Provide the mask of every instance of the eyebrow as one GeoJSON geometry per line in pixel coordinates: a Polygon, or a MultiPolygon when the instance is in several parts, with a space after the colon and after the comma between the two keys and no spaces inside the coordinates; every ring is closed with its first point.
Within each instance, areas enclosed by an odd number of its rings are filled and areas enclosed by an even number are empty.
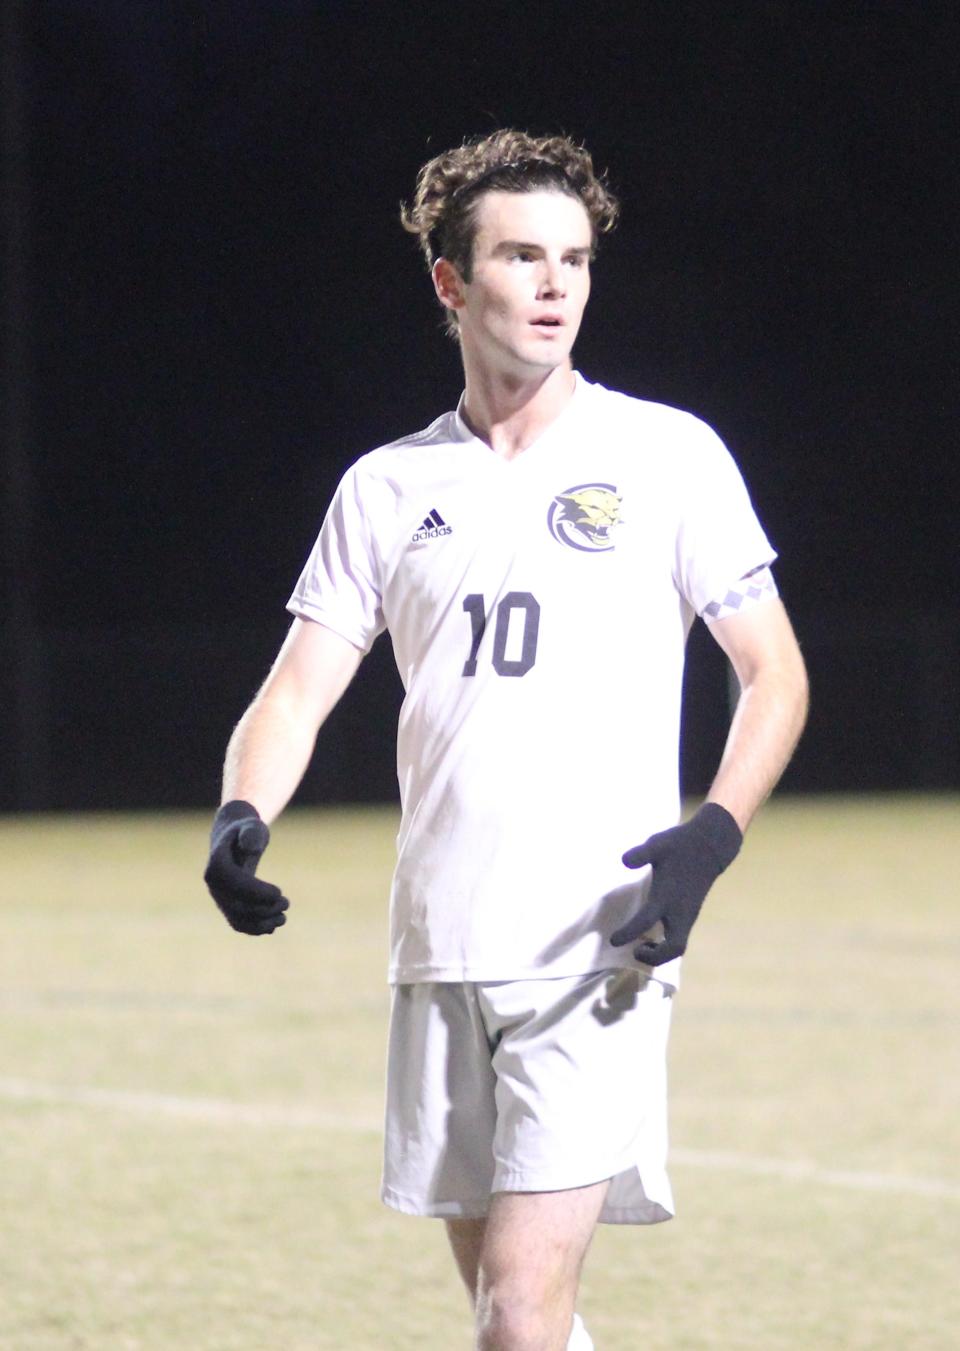
{"type": "MultiPolygon", "coordinates": [[[[542,245],[520,240],[506,240],[500,242],[494,249],[495,253],[517,250],[543,251],[542,245]]],[[[562,250],[566,254],[572,254],[589,258],[593,252],[592,246],[571,246],[562,250]]]]}

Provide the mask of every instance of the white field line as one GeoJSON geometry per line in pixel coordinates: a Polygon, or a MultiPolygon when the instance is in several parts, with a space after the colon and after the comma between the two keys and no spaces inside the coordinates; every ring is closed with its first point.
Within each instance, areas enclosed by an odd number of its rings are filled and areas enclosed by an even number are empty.
{"type": "MultiPolygon", "coordinates": [[[[137,1115],[160,1116],[206,1123],[271,1128],[301,1128],[362,1134],[380,1134],[383,1125],[379,1119],[291,1105],[248,1104],[231,1100],[57,1084],[0,1076],[0,1099],[13,1102],[84,1106],[137,1115]]],[[[960,1184],[936,1178],[824,1168],[810,1161],[772,1158],[733,1152],[677,1148],[671,1148],[669,1161],[677,1166],[766,1177],[809,1185],[935,1197],[942,1200],[960,1201],[960,1184]]]]}
{"type": "Polygon", "coordinates": [[[782,1159],[749,1155],[733,1152],[670,1148],[670,1163],[721,1172],[726,1171],[773,1177],[783,1181],[793,1181],[814,1186],[827,1186],[869,1191],[923,1195],[960,1202],[960,1185],[940,1179],[879,1172],[867,1172],[824,1168],[811,1161],[782,1159]]]}
{"type": "Polygon", "coordinates": [[[383,1123],[371,1116],[355,1117],[332,1111],[323,1112],[307,1107],[246,1103],[230,1100],[146,1092],[54,1084],[0,1076],[0,1100],[85,1106],[139,1115],[162,1116],[214,1124],[239,1125],[266,1128],[306,1128],[344,1131],[350,1133],[379,1133],[383,1123]]]}

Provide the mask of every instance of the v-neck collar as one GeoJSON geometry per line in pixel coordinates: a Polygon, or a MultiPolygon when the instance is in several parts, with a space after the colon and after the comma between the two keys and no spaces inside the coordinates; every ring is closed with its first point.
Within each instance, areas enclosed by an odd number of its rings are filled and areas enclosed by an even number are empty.
{"type": "Polygon", "coordinates": [[[565,432],[568,425],[583,404],[587,383],[578,371],[574,371],[575,385],[571,397],[560,412],[523,451],[509,459],[497,454],[490,445],[471,430],[463,414],[465,399],[465,391],[461,396],[452,419],[453,424],[454,440],[465,443],[472,443],[495,463],[501,465],[504,469],[514,471],[522,462],[529,462],[530,457],[537,458],[544,447],[554,439],[556,435],[565,432]]]}

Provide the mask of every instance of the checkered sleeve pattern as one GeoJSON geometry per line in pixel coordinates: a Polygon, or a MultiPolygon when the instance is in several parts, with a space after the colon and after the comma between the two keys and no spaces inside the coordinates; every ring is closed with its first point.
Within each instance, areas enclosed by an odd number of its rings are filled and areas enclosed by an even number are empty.
{"type": "Polygon", "coordinates": [[[722,600],[713,600],[704,607],[702,618],[709,623],[743,612],[759,602],[778,595],[778,589],[771,570],[767,564],[753,570],[728,590],[722,600]]]}

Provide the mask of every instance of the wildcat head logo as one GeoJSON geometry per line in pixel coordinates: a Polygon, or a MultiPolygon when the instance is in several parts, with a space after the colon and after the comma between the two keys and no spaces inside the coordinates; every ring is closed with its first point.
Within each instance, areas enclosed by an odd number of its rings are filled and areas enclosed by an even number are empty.
{"type": "Polygon", "coordinates": [[[589,483],[575,486],[555,497],[548,511],[547,518],[548,529],[555,540],[569,547],[586,552],[600,552],[612,550],[616,546],[612,534],[614,528],[622,523],[620,515],[621,498],[612,484],[589,483]]]}

